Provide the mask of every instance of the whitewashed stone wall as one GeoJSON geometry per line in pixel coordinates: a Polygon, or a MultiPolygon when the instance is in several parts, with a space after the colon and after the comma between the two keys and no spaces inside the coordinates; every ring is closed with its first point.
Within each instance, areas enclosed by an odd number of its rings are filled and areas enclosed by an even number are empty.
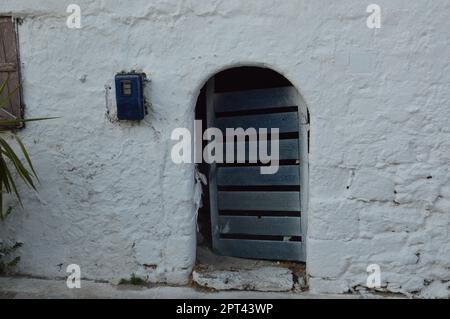
{"type": "Polygon", "coordinates": [[[366,27],[366,7],[371,3],[358,0],[338,1],[220,1],[166,0],[102,1],[74,0],[82,9],[82,30],[68,29],[66,23],[68,2],[57,0],[0,1],[0,14],[12,14],[24,20],[19,29],[26,116],[61,116],[56,120],[30,124],[19,133],[29,148],[42,180],[37,195],[23,189],[25,210],[17,209],[0,228],[2,238],[13,238],[24,242],[19,272],[44,277],[66,276],[65,267],[71,263],[80,264],[84,278],[116,281],[133,273],[149,277],[151,281],[186,284],[195,260],[195,219],[193,199],[193,166],[177,166],[170,161],[170,133],[176,127],[192,127],[194,106],[199,90],[209,77],[220,70],[237,65],[258,65],[270,67],[284,75],[300,90],[311,112],[310,193],[308,218],[307,259],[310,289],[314,292],[345,292],[366,285],[367,265],[375,263],[381,266],[383,288],[387,291],[418,294],[427,297],[448,297],[450,281],[450,88],[449,2],[445,0],[429,1],[376,1],[382,8],[382,29],[374,30],[366,27]],[[105,116],[104,84],[111,84],[116,71],[141,69],[151,74],[152,82],[147,94],[153,103],[150,113],[141,125],[110,123],[105,116]]]}

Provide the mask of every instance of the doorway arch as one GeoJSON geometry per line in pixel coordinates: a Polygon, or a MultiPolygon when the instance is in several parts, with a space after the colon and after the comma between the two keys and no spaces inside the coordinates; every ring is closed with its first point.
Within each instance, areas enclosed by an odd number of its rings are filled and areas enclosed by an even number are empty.
{"type": "MultiPolygon", "coordinates": [[[[307,229],[308,189],[309,121],[309,112],[303,99],[291,82],[279,73],[269,68],[256,66],[240,66],[226,69],[214,74],[206,83],[201,90],[196,103],[196,120],[202,120],[203,131],[214,126],[223,131],[224,142],[223,146],[224,162],[206,163],[204,158],[198,169],[208,177],[208,187],[204,188],[204,206],[199,212],[198,221],[200,231],[199,242],[211,246],[216,253],[229,256],[258,259],[306,261],[306,248],[305,241],[307,229]],[[276,173],[261,177],[256,172],[266,165],[258,158],[256,164],[248,157],[250,149],[250,136],[245,135],[245,162],[239,162],[233,153],[234,164],[225,160],[228,151],[225,128],[236,128],[241,127],[245,130],[256,126],[258,155],[260,155],[261,128],[278,129],[279,167],[276,173]]],[[[209,140],[203,140],[202,150],[212,139],[211,135],[209,140]]],[[[266,137],[267,145],[273,140],[269,133],[266,137]]],[[[233,137],[234,142],[240,137],[233,137]]]]}

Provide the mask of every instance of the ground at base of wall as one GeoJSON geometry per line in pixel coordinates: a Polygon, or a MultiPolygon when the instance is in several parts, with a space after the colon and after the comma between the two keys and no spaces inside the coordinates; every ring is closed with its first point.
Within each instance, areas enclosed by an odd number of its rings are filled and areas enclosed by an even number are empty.
{"type": "Polygon", "coordinates": [[[72,298],[81,299],[322,299],[326,298],[341,299],[366,298],[372,296],[350,295],[323,295],[311,294],[307,292],[300,293],[286,292],[266,292],[244,291],[230,291],[212,292],[200,291],[190,287],[176,287],[162,286],[154,287],[118,286],[106,283],[101,283],[90,281],[81,281],[81,289],[71,289],[67,288],[65,280],[51,280],[20,277],[0,277],[0,299],[68,299],[72,298]]]}
{"type": "Polygon", "coordinates": [[[199,246],[197,250],[197,264],[193,271],[192,277],[194,285],[204,288],[218,291],[229,290],[239,290],[271,292],[289,291],[300,292],[307,290],[305,267],[302,263],[255,260],[215,255],[208,247],[199,246]]]}

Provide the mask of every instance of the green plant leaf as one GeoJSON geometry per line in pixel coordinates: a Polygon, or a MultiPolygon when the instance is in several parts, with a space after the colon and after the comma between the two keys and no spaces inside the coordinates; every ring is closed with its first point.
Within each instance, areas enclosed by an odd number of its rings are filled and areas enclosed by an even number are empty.
{"type": "MultiPolygon", "coordinates": [[[[22,161],[4,138],[0,135],[0,219],[3,221],[12,211],[11,207],[9,207],[6,213],[3,212],[3,195],[6,194],[14,193],[22,207],[23,207],[22,201],[16,185],[16,178],[18,177],[24,181],[26,185],[36,190],[33,180],[35,178],[39,181],[37,174],[34,168],[30,157],[25,147],[18,135],[12,134],[22,153],[26,160],[22,161]],[[17,175],[13,174],[12,168],[14,168],[17,175]],[[29,168],[29,171],[25,166],[26,164],[29,168]]],[[[28,122],[55,119],[59,117],[42,117],[38,118],[22,119],[17,118],[9,119],[0,119],[0,129],[9,127],[28,122]]],[[[3,108],[20,87],[19,85],[8,93],[6,97],[0,100],[0,108],[3,108]]],[[[3,96],[8,88],[7,86],[9,78],[9,73],[7,79],[0,84],[0,96],[3,96]]]]}
{"type": "Polygon", "coordinates": [[[20,262],[21,258],[22,257],[18,256],[16,257],[11,261],[7,264],[7,265],[8,268],[12,268],[16,266],[18,266],[16,265],[20,262]]]}
{"type": "MultiPolygon", "coordinates": [[[[11,191],[9,183],[8,175],[9,169],[1,154],[0,153],[0,178],[2,182],[2,186],[4,185],[6,192],[8,193],[11,191]]],[[[3,150],[0,152],[3,153],[3,150]]]]}
{"type": "Polygon", "coordinates": [[[16,134],[13,135],[21,150],[29,166],[37,180],[39,181],[39,179],[35,170],[32,163],[28,153],[24,145],[21,140],[16,134]]]}
{"type": "MultiPolygon", "coordinates": [[[[0,214],[2,221],[6,218],[6,215],[3,214],[3,181],[1,177],[0,178],[0,214]]],[[[1,171],[1,167],[0,169],[1,171]]]]}
{"type": "Polygon", "coordinates": [[[19,90],[20,86],[18,86],[12,90],[7,96],[7,97],[2,100],[0,100],[0,107],[3,108],[7,101],[8,102],[15,93],[19,90]]]}
{"type": "Polygon", "coordinates": [[[19,242],[15,242],[14,245],[10,246],[12,245],[2,244],[0,247],[0,252],[1,252],[3,256],[8,256],[14,252],[18,249],[23,246],[23,243],[19,242]]]}
{"type": "MultiPolygon", "coordinates": [[[[13,190],[22,208],[23,206],[22,201],[20,195],[18,191],[14,180],[9,169],[8,168],[3,158],[0,158],[1,165],[6,167],[5,171],[6,175],[6,180],[9,180],[10,188],[12,187],[13,190]]],[[[8,214],[5,214],[5,219],[7,215],[8,214]]]]}
{"type": "Polygon", "coordinates": [[[31,176],[27,169],[25,168],[20,160],[17,156],[14,151],[4,139],[0,138],[0,147],[2,147],[4,152],[3,152],[10,160],[14,165],[17,171],[21,177],[28,185],[34,189],[36,189],[31,176]]]}
{"type": "Polygon", "coordinates": [[[9,80],[9,73],[7,73],[7,77],[5,81],[4,80],[0,87],[0,96],[1,96],[9,80]]]}
{"type": "Polygon", "coordinates": [[[39,118],[21,119],[8,119],[0,120],[0,127],[3,126],[7,126],[16,125],[21,123],[38,121],[56,119],[60,117],[41,117],[43,118],[39,118]]]}
{"type": "Polygon", "coordinates": [[[9,206],[6,212],[3,215],[3,212],[0,212],[0,220],[3,221],[10,215],[13,209],[13,207],[9,206]]]}

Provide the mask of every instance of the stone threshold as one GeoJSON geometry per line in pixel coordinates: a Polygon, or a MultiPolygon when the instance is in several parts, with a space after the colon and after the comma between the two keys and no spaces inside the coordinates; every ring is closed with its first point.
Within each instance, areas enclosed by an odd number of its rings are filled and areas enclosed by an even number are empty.
{"type": "Polygon", "coordinates": [[[293,291],[297,293],[308,290],[304,263],[298,263],[246,259],[215,255],[208,247],[199,246],[197,249],[197,264],[193,271],[192,278],[194,284],[199,287],[219,291],[237,290],[244,291],[283,292],[293,291]]]}
{"type": "Polygon", "coordinates": [[[298,293],[290,292],[268,292],[246,291],[221,291],[215,292],[196,289],[192,287],[179,287],[167,286],[145,287],[114,285],[107,283],[102,283],[91,281],[82,281],[80,289],[68,289],[65,280],[40,279],[23,277],[0,277],[0,299],[331,299],[348,299],[361,298],[361,296],[355,295],[323,295],[311,294],[307,292],[298,293]]]}

